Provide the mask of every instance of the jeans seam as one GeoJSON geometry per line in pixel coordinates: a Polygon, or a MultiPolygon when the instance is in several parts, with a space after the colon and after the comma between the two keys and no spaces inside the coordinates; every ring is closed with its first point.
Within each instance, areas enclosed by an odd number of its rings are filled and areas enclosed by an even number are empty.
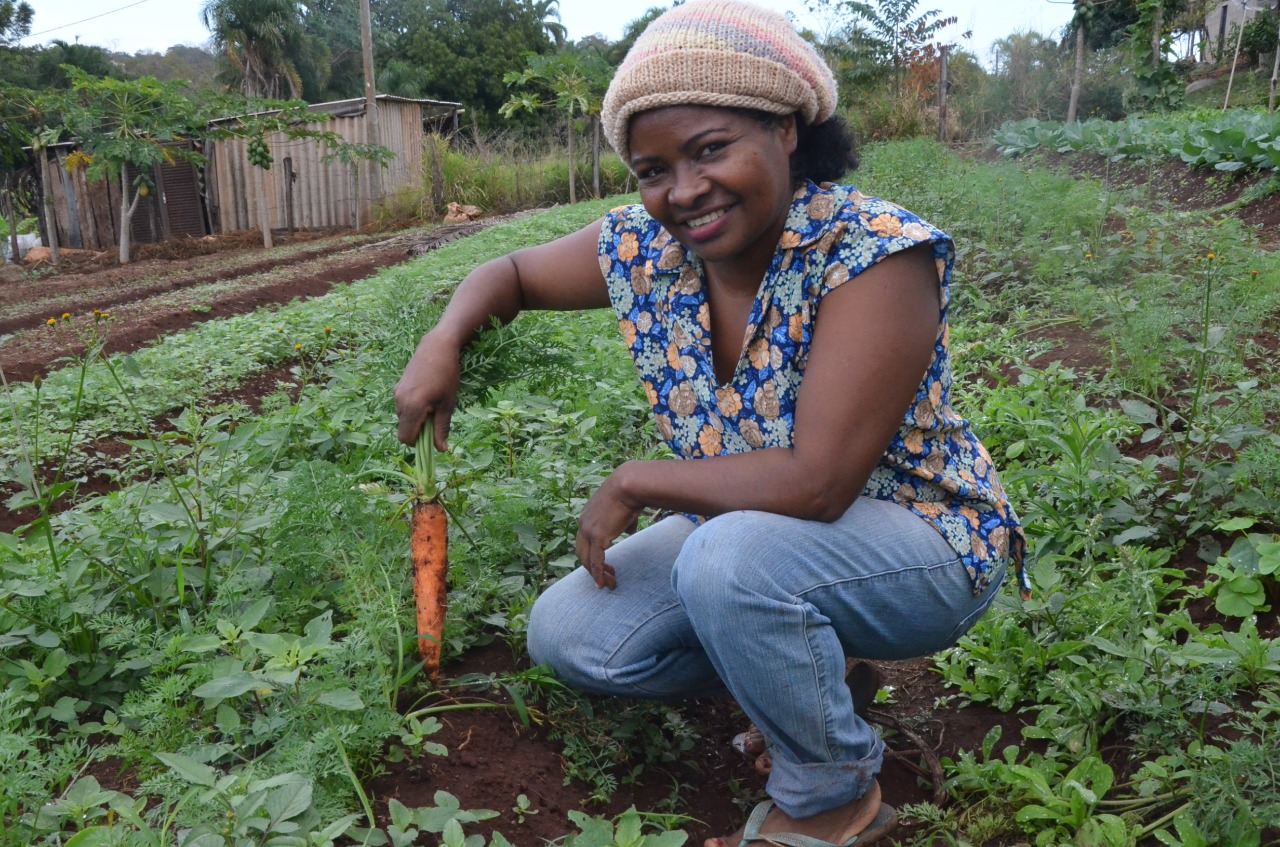
{"type": "Polygon", "coordinates": [[[835,755],[830,745],[831,729],[833,718],[830,707],[829,698],[822,696],[822,692],[829,690],[829,686],[824,685],[825,668],[820,660],[819,655],[815,653],[809,621],[810,614],[806,604],[799,604],[801,615],[806,647],[809,654],[810,664],[815,670],[814,683],[816,687],[816,698],[821,705],[823,728],[823,744],[828,761],[834,761],[835,755]]]}
{"type": "Polygon", "coordinates": [[[899,575],[917,571],[928,571],[939,570],[945,567],[961,565],[961,560],[958,556],[951,559],[927,565],[915,565],[877,572],[877,573],[845,578],[814,584],[793,595],[801,598],[814,591],[844,584],[875,580],[882,577],[899,575]]]}

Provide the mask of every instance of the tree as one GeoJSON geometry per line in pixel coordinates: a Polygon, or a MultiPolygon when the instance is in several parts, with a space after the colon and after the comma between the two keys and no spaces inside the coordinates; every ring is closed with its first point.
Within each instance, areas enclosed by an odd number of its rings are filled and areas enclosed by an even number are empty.
{"type": "MultiPolygon", "coordinates": [[[[486,126],[496,118],[508,95],[503,79],[506,74],[523,70],[527,65],[527,55],[551,52],[551,42],[544,27],[544,17],[536,0],[384,0],[377,15],[380,27],[385,25],[390,43],[378,53],[381,66],[386,67],[398,59],[406,69],[417,69],[416,75],[401,75],[399,82],[413,82],[417,95],[463,103],[486,126]]],[[[387,87],[382,90],[400,95],[405,91],[387,87]]]]}
{"type": "Polygon", "coordinates": [[[561,21],[561,17],[559,9],[559,0],[534,0],[534,14],[539,15],[541,20],[544,32],[557,48],[562,47],[567,39],[567,29],[561,21]]]}
{"type": "Polygon", "coordinates": [[[940,32],[958,21],[956,17],[942,17],[939,10],[918,11],[919,0],[875,0],[874,4],[860,0],[818,0],[819,5],[833,7],[848,17],[846,33],[850,48],[863,55],[871,57],[879,69],[887,70],[893,81],[894,95],[899,97],[903,79],[910,68],[916,65],[934,62],[939,46],[933,43],[940,32]]]}
{"type": "Polygon", "coordinates": [[[0,46],[8,47],[30,34],[34,13],[33,9],[28,2],[11,0],[0,0],[0,46]]]}
{"type": "Polygon", "coordinates": [[[119,76],[106,50],[96,46],[53,40],[48,47],[38,52],[35,59],[35,89],[69,89],[73,85],[67,67],[76,68],[94,77],[119,76]]]}
{"type": "Polygon", "coordinates": [[[186,147],[184,142],[203,129],[201,117],[190,100],[183,96],[176,83],[163,83],[151,78],[127,81],[106,78],[96,79],[77,69],[70,69],[72,90],[64,103],[66,127],[79,139],[89,179],[105,178],[118,181],[120,192],[120,235],[118,256],[121,264],[130,262],[130,238],[132,218],[141,198],[147,195],[152,187],[149,174],[157,165],[181,159],[202,163],[203,157],[186,147]],[[129,180],[129,167],[140,171],[136,178],[129,180]]]}
{"type": "Polygon", "coordinates": [[[229,76],[246,96],[276,99],[297,98],[303,96],[303,82],[299,64],[316,59],[315,50],[304,32],[298,5],[292,0],[207,0],[201,11],[203,23],[212,35],[215,46],[229,64],[229,76]]]}
{"type": "MultiPolygon", "coordinates": [[[[503,77],[507,85],[520,88],[499,110],[507,118],[521,111],[533,112],[549,107],[564,115],[568,142],[570,203],[576,203],[575,156],[574,149],[575,115],[590,116],[593,130],[598,138],[598,118],[611,74],[609,65],[597,55],[586,53],[577,54],[565,52],[547,55],[532,55],[526,68],[519,72],[510,72],[503,77]]],[[[599,143],[593,147],[593,171],[595,175],[595,193],[599,195],[599,143]]]]}
{"type": "Polygon", "coordinates": [[[19,200],[18,183],[19,174],[29,165],[29,157],[24,148],[31,144],[31,135],[28,112],[23,103],[30,99],[30,92],[0,87],[0,193],[0,200],[8,225],[10,244],[10,255],[15,264],[18,260],[17,232],[19,200]]]}

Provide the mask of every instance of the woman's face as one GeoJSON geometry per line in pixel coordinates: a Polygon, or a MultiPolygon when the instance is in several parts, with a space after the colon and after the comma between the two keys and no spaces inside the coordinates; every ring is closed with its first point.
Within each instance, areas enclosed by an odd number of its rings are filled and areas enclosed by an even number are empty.
{"type": "Polygon", "coordinates": [[[757,285],[768,267],[782,233],[793,194],[788,160],[796,147],[795,116],[779,118],[775,125],[765,125],[751,116],[734,110],[701,106],[674,106],[642,112],[630,120],[629,135],[632,168],[638,176],[642,202],[650,215],[716,274],[721,271],[742,272],[757,285]]]}

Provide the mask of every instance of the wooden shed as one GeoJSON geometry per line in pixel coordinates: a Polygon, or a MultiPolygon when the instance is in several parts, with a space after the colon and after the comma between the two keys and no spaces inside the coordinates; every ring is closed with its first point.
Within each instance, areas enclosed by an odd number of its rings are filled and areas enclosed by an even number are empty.
{"type": "MultiPolygon", "coordinates": [[[[119,241],[120,223],[120,188],[117,180],[88,181],[84,167],[68,169],[66,160],[80,147],[74,141],[50,146],[44,152],[48,159],[54,220],[60,245],[69,248],[102,251],[115,248],[119,241]]],[[[156,189],[140,201],[131,221],[132,243],[158,243],[174,237],[200,237],[211,233],[202,197],[200,174],[195,166],[187,162],[177,161],[155,167],[150,177],[156,189]]],[[[42,203],[40,207],[40,224],[43,243],[48,244],[48,225],[42,203]]],[[[42,168],[35,168],[41,195],[45,193],[42,168]]],[[[131,167],[128,173],[131,185],[139,172],[131,167]]]]}
{"type": "MultiPolygon", "coordinates": [[[[205,147],[208,202],[216,231],[225,232],[260,229],[258,197],[264,196],[269,224],[272,230],[345,228],[368,221],[374,204],[403,188],[422,184],[425,128],[449,132],[456,130],[461,105],[457,103],[378,95],[377,113],[382,145],[395,154],[388,167],[381,171],[381,196],[371,196],[371,163],[345,165],[330,157],[331,150],[316,139],[289,139],[278,133],[267,137],[274,163],[265,171],[248,163],[247,142],[239,139],[210,141],[205,147]]],[[[334,132],[347,143],[370,144],[365,100],[360,98],[313,105],[310,110],[328,113],[333,117],[306,125],[311,130],[334,132]]]]}

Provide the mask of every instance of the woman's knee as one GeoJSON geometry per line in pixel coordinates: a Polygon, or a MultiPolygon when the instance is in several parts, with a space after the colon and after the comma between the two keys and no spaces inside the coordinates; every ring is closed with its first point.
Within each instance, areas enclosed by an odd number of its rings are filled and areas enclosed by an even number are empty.
{"type": "Polygon", "coordinates": [[[778,588],[772,574],[784,553],[779,547],[775,524],[779,516],[757,511],[737,511],[718,516],[705,523],[691,534],[675,564],[672,581],[675,592],[692,617],[702,608],[722,615],[734,606],[763,594],[777,593],[778,588]]]}
{"type": "Polygon", "coordinates": [[[575,676],[577,667],[584,658],[575,647],[582,645],[583,639],[574,637],[574,630],[580,627],[575,621],[574,609],[580,608],[579,596],[582,590],[580,583],[583,579],[590,583],[590,576],[580,568],[550,586],[536,599],[530,614],[527,633],[527,649],[533,663],[550,666],[560,677],[575,676]]]}

